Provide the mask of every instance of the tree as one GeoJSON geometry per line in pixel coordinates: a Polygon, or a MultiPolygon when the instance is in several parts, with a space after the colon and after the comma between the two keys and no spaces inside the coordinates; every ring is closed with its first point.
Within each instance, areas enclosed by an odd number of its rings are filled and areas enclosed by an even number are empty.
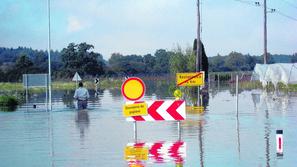
{"type": "Polygon", "coordinates": [[[145,65],[145,72],[148,73],[153,73],[153,71],[156,61],[155,57],[150,54],[146,54],[148,55],[144,55],[143,60],[143,61],[145,65]]]}
{"type": "Polygon", "coordinates": [[[109,60],[109,64],[112,70],[120,75],[132,75],[140,73],[145,73],[146,67],[145,63],[143,62],[143,58],[142,56],[134,55],[130,55],[124,56],[118,53],[113,53],[110,59],[109,60]]]}
{"type": "Polygon", "coordinates": [[[28,73],[30,69],[33,65],[33,63],[29,58],[27,55],[23,54],[21,55],[17,58],[15,66],[18,72],[19,71],[21,73],[28,73]]]}
{"type": "MultiPolygon", "coordinates": [[[[205,79],[209,78],[208,77],[208,70],[209,66],[208,59],[205,52],[204,46],[201,40],[200,43],[199,42],[201,49],[201,61],[200,59],[201,63],[201,70],[205,72],[205,79]]],[[[197,39],[194,40],[193,49],[196,57],[197,51],[197,39]]]]}
{"type": "Polygon", "coordinates": [[[63,72],[64,76],[69,77],[73,76],[74,73],[77,72],[81,75],[84,76],[86,75],[97,76],[104,74],[104,70],[105,66],[102,55],[98,53],[91,51],[90,50],[94,48],[94,46],[86,43],[79,43],[81,44],[77,45],[74,43],[70,43],[67,48],[63,48],[61,56],[63,65],[63,72]]]}
{"type": "Polygon", "coordinates": [[[169,66],[170,64],[170,72],[174,74],[180,72],[187,72],[188,70],[187,66],[188,60],[187,62],[188,58],[187,60],[188,57],[185,56],[180,47],[178,47],[170,57],[169,66]]]}
{"type": "Polygon", "coordinates": [[[293,54],[293,55],[291,59],[291,63],[297,63],[297,53],[293,54]]]}
{"type": "Polygon", "coordinates": [[[172,55],[172,52],[167,52],[167,51],[163,49],[160,49],[155,52],[155,58],[156,62],[154,68],[154,73],[168,73],[169,71],[169,65],[170,55],[172,55]]]}

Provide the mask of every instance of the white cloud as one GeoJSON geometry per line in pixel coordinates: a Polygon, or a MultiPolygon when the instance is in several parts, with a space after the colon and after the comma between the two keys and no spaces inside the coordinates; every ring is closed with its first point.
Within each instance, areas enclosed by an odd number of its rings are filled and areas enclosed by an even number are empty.
{"type": "Polygon", "coordinates": [[[81,21],[77,18],[72,16],[70,16],[67,21],[68,23],[66,24],[68,24],[67,28],[67,32],[70,33],[76,32],[81,30],[85,27],[84,26],[81,21]]]}

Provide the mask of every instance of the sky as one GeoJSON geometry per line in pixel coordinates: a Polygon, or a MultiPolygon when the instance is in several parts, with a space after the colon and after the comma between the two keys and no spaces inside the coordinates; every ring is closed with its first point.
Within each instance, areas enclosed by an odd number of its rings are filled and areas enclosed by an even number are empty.
{"type": "MultiPolygon", "coordinates": [[[[125,55],[132,54],[144,55],[149,53],[154,54],[156,50],[161,48],[169,50],[173,50],[179,46],[184,49],[192,46],[193,41],[197,33],[197,9],[196,0],[74,0],[51,0],[51,47],[55,50],[60,50],[66,47],[71,42],[77,43],[85,42],[94,45],[94,51],[101,53],[105,59],[108,59],[112,53],[120,53],[125,55]]],[[[205,46],[207,56],[226,55],[233,51],[254,55],[259,55],[263,54],[263,7],[252,5],[254,1],[244,0],[201,0],[201,22],[202,26],[201,39],[205,46]]],[[[19,46],[28,47],[35,49],[47,49],[48,29],[47,0],[0,0],[0,47],[11,47],[15,48],[19,46]]],[[[297,53],[297,0],[267,0],[267,4],[269,8],[275,8],[278,12],[267,14],[268,19],[267,23],[268,31],[268,51],[273,54],[290,54],[297,53]],[[277,13],[279,12],[294,18],[289,18],[277,13]]],[[[264,1],[260,0],[260,4],[264,1]]]]}

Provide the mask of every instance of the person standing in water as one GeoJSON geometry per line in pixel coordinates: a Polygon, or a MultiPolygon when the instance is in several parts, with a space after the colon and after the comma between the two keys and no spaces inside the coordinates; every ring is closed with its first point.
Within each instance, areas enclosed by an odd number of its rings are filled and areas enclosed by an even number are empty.
{"type": "Polygon", "coordinates": [[[79,87],[80,88],[76,89],[74,96],[74,97],[77,101],[77,105],[79,110],[84,109],[88,108],[87,107],[87,101],[89,97],[89,93],[87,89],[83,87],[83,83],[81,82],[79,82],[79,87]]]}

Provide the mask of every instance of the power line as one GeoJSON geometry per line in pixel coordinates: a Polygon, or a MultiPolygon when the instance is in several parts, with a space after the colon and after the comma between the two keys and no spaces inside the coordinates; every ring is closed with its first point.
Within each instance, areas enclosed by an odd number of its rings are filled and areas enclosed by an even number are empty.
{"type": "Polygon", "coordinates": [[[285,14],[278,10],[275,11],[275,12],[280,15],[287,18],[292,20],[297,21],[297,19],[288,15],[285,14]]]}
{"type": "MultiPolygon", "coordinates": [[[[281,16],[285,17],[294,21],[297,21],[297,18],[290,16],[277,9],[267,7],[267,9],[271,10],[267,12],[271,13],[275,12],[275,13],[280,15],[281,16]]],[[[264,5],[260,3],[255,1],[243,0],[233,0],[235,1],[246,4],[253,6],[262,6],[264,5]]],[[[289,2],[284,0],[283,0],[285,2],[289,2]]],[[[291,6],[293,6],[292,3],[291,6]]]]}
{"type": "Polygon", "coordinates": [[[234,0],[245,4],[247,4],[253,6],[257,6],[255,2],[254,1],[242,0],[234,0]]]}

